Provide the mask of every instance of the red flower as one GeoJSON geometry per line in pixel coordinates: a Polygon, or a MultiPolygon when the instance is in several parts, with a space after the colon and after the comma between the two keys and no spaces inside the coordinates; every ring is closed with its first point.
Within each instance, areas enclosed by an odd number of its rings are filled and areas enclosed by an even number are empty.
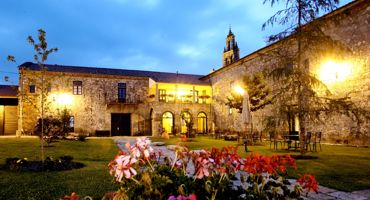
{"type": "Polygon", "coordinates": [[[299,179],[297,180],[300,185],[301,185],[304,190],[305,188],[307,193],[311,191],[311,190],[317,193],[318,191],[318,184],[314,176],[309,174],[305,174],[303,175],[299,175],[299,179]]]}
{"type": "Polygon", "coordinates": [[[244,164],[243,169],[249,173],[253,174],[258,173],[267,173],[272,174],[277,172],[284,173],[286,172],[287,167],[296,167],[296,165],[294,159],[288,155],[282,156],[278,155],[274,155],[270,157],[268,156],[264,156],[257,154],[252,154],[244,160],[244,164]]]}
{"type": "Polygon", "coordinates": [[[75,192],[71,192],[73,193],[69,196],[70,195],[65,195],[64,197],[60,197],[59,200],[64,200],[68,199],[73,200],[78,200],[79,198],[78,194],[77,196],[75,192]]]}

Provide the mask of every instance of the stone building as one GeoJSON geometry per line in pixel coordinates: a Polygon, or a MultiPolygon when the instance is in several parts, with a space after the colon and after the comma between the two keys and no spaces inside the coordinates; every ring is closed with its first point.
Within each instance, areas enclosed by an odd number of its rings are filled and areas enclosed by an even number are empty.
{"type": "Polygon", "coordinates": [[[202,76],[185,74],[113,69],[54,65],[45,65],[46,71],[36,64],[28,62],[20,66],[20,115],[19,129],[26,134],[32,134],[33,130],[41,111],[42,72],[44,75],[44,87],[45,101],[44,116],[56,115],[66,108],[72,116],[71,122],[75,132],[92,135],[103,134],[115,136],[120,135],[160,135],[163,131],[171,133],[179,133],[187,131],[184,120],[192,119],[194,127],[198,133],[207,133],[210,123],[211,88],[209,82],[200,80],[202,76]]]}
{"type": "MultiPolygon", "coordinates": [[[[356,104],[368,109],[370,108],[370,75],[369,77],[370,66],[370,1],[364,0],[359,0],[348,4],[316,20],[320,25],[323,32],[333,40],[344,45],[352,53],[342,57],[330,54],[320,55],[314,54],[317,52],[303,52],[302,61],[308,61],[310,73],[325,83],[335,97],[341,97],[345,95],[350,94],[349,96],[356,104]]],[[[202,80],[210,81],[212,86],[213,96],[212,108],[215,115],[214,121],[217,129],[223,130],[227,129],[233,131],[244,131],[246,127],[241,120],[241,114],[234,109],[230,109],[225,103],[225,101],[235,88],[239,86],[243,87],[243,77],[249,75],[265,70],[270,71],[276,66],[276,52],[286,48],[292,51],[296,51],[296,43],[292,37],[285,38],[285,40],[269,45],[215,71],[202,78],[202,80]]],[[[343,115],[335,115],[329,119],[325,119],[325,123],[311,123],[308,130],[317,131],[322,131],[327,138],[331,137],[347,135],[352,131],[355,125],[351,119],[343,115]]],[[[252,113],[254,126],[257,130],[263,130],[263,121],[265,117],[272,115],[271,110],[271,106],[266,108],[252,113]]],[[[363,127],[365,132],[370,130],[368,118],[363,127]]],[[[271,87],[280,87],[272,80],[268,80],[271,87]]],[[[296,117],[293,122],[295,131],[299,129],[296,117]]],[[[305,26],[315,25],[315,21],[305,26]]]]}
{"type": "MultiPolygon", "coordinates": [[[[219,69],[205,76],[173,73],[68,66],[54,65],[46,65],[47,69],[45,76],[49,83],[44,86],[48,94],[48,114],[55,114],[63,108],[69,109],[73,116],[72,120],[75,132],[94,134],[104,132],[110,135],[159,135],[164,132],[173,133],[186,132],[185,120],[191,119],[194,123],[193,129],[200,133],[207,133],[219,130],[233,132],[241,132],[246,130],[246,124],[242,122],[241,114],[228,107],[225,102],[227,98],[236,88],[243,87],[243,77],[265,70],[272,70],[276,65],[276,59],[274,51],[295,45],[294,39],[287,37],[288,43],[279,42],[271,44],[239,59],[239,49],[233,34],[230,29],[226,39],[226,45],[222,56],[223,66],[219,69]]],[[[370,108],[369,74],[370,68],[370,2],[366,0],[357,0],[323,16],[307,26],[316,26],[315,22],[325,21],[319,26],[323,32],[334,40],[339,42],[351,50],[351,54],[342,58],[318,55],[313,52],[305,52],[302,60],[309,65],[310,72],[327,84],[332,93],[338,97],[350,93],[351,100],[366,108],[370,108]]],[[[20,68],[20,97],[18,130],[28,133],[32,133],[35,122],[40,113],[35,111],[35,105],[39,107],[39,101],[31,103],[40,94],[41,86],[39,82],[42,71],[40,67],[33,63],[24,63],[20,68]]],[[[352,120],[345,116],[337,115],[323,124],[310,124],[309,128],[321,131],[327,136],[351,133],[353,126],[352,120]]],[[[252,114],[255,129],[260,130],[264,129],[262,121],[265,117],[271,115],[271,105],[252,114]]],[[[278,87],[272,79],[267,82],[273,87],[278,87]]],[[[293,118],[294,129],[298,129],[293,118]]]]}

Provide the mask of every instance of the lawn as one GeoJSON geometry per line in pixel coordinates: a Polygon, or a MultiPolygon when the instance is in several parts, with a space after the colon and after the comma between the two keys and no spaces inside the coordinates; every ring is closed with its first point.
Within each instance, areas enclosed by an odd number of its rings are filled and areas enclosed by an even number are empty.
{"type": "MultiPolygon", "coordinates": [[[[72,141],[63,141],[52,143],[52,147],[46,147],[46,155],[56,158],[63,155],[68,155],[73,156],[74,161],[82,163],[86,165],[84,168],[67,171],[53,172],[12,172],[0,170],[0,199],[56,199],[60,196],[74,192],[82,196],[90,195],[95,199],[100,199],[107,191],[113,191],[117,189],[114,185],[108,171],[107,165],[117,152],[119,150],[112,140],[109,139],[105,140],[87,140],[86,142],[72,141]]],[[[30,139],[0,138],[0,164],[4,164],[6,158],[13,157],[26,157],[30,160],[40,158],[40,146],[39,139],[30,139]]]]}
{"type": "MultiPolygon", "coordinates": [[[[84,163],[86,167],[79,169],[69,171],[36,173],[34,172],[12,172],[0,170],[0,199],[55,199],[62,195],[69,194],[75,192],[82,196],[90,195],[95,199],[100,199],[107,191],[113,191],[117,189],[109,175],[107,165],[117,152],[118,148],[111,139],[87,140],[86,142],[70,141],[62,141],[51,144],[54,146],[46,148],[47,155],[56,158],[63,155],[68,155],[73,156],[75,161],[84,163]]],[[[307,153],[310,155],[318,156],[318,159],[312,160],[297,160],[299,173],[311,173],[317,176],[318,182],[323,185],[345,191],[361,190],[370,188],[370,148],[360,148],[339,146],[323,145],[323,152],[313,153],[307,153]]],[[[38,139],[28,139],[0,138],[0,164],[5,163],[5,159],[11,157],[26,157],[29,159],[38,159],[40,154],[39,149],[40,144],[38,139]]],[[[230,142],[222,140],[215,140],[208,137],[197,137],[191,141],[185,143],[190,149],[200,149],[214,146],[219,147],[231,145],[235,145],[237,142],[230,142]]],[[[273,151],[269,149],[269,142],[262,146],[253,146],[249,147],[250,151],[266,155],[291,153],[292,154],[299,154],[296,152],[280,151],[273,151]]],[[[153,141],[163,141],[169,144],[179,144],[179,138],[172,138],[169,140],[165,140],[157,138],[152,138],[153,141]]],[[[244,152],[243,148],[239,148],[239,152],[242,156],[246,156],[251,153],[244,152]]],[[[297,173],[292,175],[297,178],[297,173]]]]}
{"type": "MultiPolygon", "coordinates": [[[[307,153],[307,155],[317,156],[317,159],[305,160],[297,160],[298,169],[296,173],[290,172],[293,177],[297,178],[299,173],[310,173],[316,175],[319,184],[329,187],[344,191],[350,191],[366,189],[370,189],[370,148],[363,148],[340,146],[326,145],[322,145],[322,151],[315,153],[307,153]]],[[[200,149],[214,146],[215,147],[219,147],[238,144],[236,142],[212,139],[209,137],[198,137],[190,141],[181,143],[186,145],[191,149],[200,149]]],[[[265,155],[280,154],[287,154],[298,155],[298,152],[291,152],[284,150],[280,150],[280,144],[278,151],[271,151],[268,142],[261,146],[252,146],[248,147],[249,151],[265,155]]],[[[172,138],[169,140],[164,140],[160,138],[153,138],[153,141],[163,141],[168,144],[178,144],[180,143],[178,138],[172,138]]],[[[249,155],[250,152],[246,153],[243,147],[239,147],[239,151],[240,155],[245,156],[249,155]]]]}

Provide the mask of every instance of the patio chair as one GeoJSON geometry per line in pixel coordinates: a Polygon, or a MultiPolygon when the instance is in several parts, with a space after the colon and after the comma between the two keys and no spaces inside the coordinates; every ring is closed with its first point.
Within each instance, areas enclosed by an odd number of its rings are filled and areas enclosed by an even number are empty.
{"type": "Polygon", "coordinates": [[[322,151],[321,146],[321,142],[322,132],[316,132],[315,136],[314,134],[313,145],[312,144],[313,148],[313,152],[314,150],[316,153],[317,149],[317,144],[319,144],[320,150],[321,151],[322,151]]]}
{"type": "Polygon", "coordinates": [[[270,150],[271,148],[272,143],[274,146],[274,150],[277,150],[278,148],[278,143],[280,143],[282,149],[283,145],[283,141],[284,140],[278,139],[278,134],[275,132],[271,132],[269,133],[270,145],[270,150]]]}
{"type": "Polygon", "coordinates": [[[310,152],[312,150],[311,147],[311,143],[312,133],[311,132],[307,132],[307,133],[304,139],[305,139],[304,144],[305,146],[303,147],[307,150],[305,151],[308,151],[308,147],[310,147],[310,152]]]}
{"type": "Polygon", "coordinates": [[[258,141],[262,143],[262,132],[256,131],[253,133],[253,142],[256,143],[258,141]]]}

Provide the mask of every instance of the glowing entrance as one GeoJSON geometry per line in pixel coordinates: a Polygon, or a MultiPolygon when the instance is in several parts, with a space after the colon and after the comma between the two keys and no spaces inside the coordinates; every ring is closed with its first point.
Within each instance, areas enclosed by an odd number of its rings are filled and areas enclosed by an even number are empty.
{"type": "Polygon", "coordinates": [[[198,133],[205,134],[207,133],[207,117],[205,113],[204,112],[200,112],[202,113],[199,113],[197,117],[198,119],[198,133]]]}
{"type": "Polygon", "coordinates": [[[170,134],[173,133],[174,119],[173,114],[170,112],[165,112],[164,114],[163,112],[162,119],[162,125],[163,131],[170,134]]]}
{"type": "Polygon", "coordinates": [[[186,126],[186,122],[190,122],[191,120],[191,114],[189,112],[185,111],[184,111],[181,116],[182,117],[181,122],[181,133],[187,133],[188,131],[186,126]]]}

